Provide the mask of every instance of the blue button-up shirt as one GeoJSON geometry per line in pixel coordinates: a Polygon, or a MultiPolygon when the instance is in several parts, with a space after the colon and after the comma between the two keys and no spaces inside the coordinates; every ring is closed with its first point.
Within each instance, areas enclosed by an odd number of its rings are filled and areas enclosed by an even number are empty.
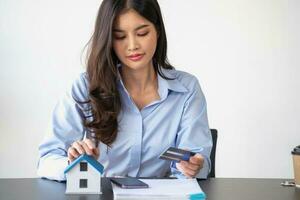
{"type": "MultiPolygon", "coordinates": [[[[130,96],[123,83],[120,77],[118,81],[118,89],[120,94],[122,107],[121,111],[118,117],[118,131],[117,138],[110,147],[100,142],[98,147],[100,151],[100,156],[98,160],[104,167],[104,176],[163,177],[171,175],[182,178],[186,177],[177,169],[175,164],[168,161],[159,159],[159,155],[171,146],[190,150],[194,152],[199,153],[205,157],[204,166],[196,177],[201,178],[206,178],[210,170],[210,161],[209,157],[212,145],[212,141],[208,123],[206,101],[199,84],[198,80],[193,76],[185,72],[174,70],[169,70],[163,69],[163,73],[168,77],[175,80],[169,80],[163,79],[158,73],[158,92],[160,99],[153,102],[139,110],[130,96]]],[[[89,105],[83,104],[78,104],[77,101],[84,101],[88,99],[88,88],[87,73],[82,73],[74,82],[71,88],[55,107],[47,136],[39,147],[40,157],[38,167],[38,176],[58,180],[65,180],[65,176],[63,172],[67,165],[67,150],[74,141],[84,139],[87,132],[82,122],[84,117],[90,114],[85,111],[89,105]]]]}

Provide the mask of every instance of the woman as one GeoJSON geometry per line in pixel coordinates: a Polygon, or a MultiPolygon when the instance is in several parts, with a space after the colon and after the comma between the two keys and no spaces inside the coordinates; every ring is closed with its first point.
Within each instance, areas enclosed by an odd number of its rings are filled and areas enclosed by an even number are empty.
{"type": "Polygon", "coordinates": [[[206,101],[196,78],[188,73],[175,70],[167,61],[167,39],[160,9],[156,0],[104,0],[100,6],[93,35],[90,42],[86,72],[81,74],[78,79],[74,82],[70,91],[58,104],[54,109],[51,130],[39,148],[40,156],[38,171],[39,176],[57,180],[65,180],[63,172],[66,166],[81,154],[85,153],[92,156],[105,167],[104,176],[160,177],[173,176],[185,178],[193,177],[206,178],[210,169],[210,161],[209,157],[212,145],[211,137],[208,125],[206,105],[206,101]],[[159,159],[159,155],[170,146],[191,150],[196,153],[190,160],[177,163],[159,159]]]}

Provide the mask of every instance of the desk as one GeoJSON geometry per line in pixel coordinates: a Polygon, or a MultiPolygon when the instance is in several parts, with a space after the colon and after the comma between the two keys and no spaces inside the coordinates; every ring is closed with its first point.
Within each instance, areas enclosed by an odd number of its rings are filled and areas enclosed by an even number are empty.
{"type": "MultiPolygon", "coordinates": [[[[213,178],[208,180],[200,180],[199,183],[206,194],[207,194],[208,200],[300,200],[300,189],[293,187],[283,187],[279,184],[284,180],[278,179],[244,179],[236,178],[238,179],[222,178],[213,178]]],[[[103,194],[101,196],[97,195],[65,195],[65,183],[60,183],[55,181],[51,181],[43,179],[0,179],[0,200],[17,200],[21,199],[28,200],[91,200],[111,200],[113,197],[110,181],[106,178],[102,178],[102,190],[103,194]]]]}

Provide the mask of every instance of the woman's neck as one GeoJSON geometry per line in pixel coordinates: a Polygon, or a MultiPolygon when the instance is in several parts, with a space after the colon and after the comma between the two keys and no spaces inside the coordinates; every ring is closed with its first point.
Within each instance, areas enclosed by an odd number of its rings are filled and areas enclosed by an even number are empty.
{"type": "Polygon", "coordinates": [[[153,66],[149,67],[146,67],[138,70],[134,70],[124,66],[121,69],[121,74],[124,84],[126,88],[130,94],[143,94],[148,92],[149,91],[157,90],[157,76],[156,74],[153,66]]]}

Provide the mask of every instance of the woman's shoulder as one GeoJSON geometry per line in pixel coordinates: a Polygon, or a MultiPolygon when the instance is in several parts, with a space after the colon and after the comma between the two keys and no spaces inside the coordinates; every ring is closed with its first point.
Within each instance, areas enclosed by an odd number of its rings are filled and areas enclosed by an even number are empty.
{"type": "Polygon", "coordinates": [[[164,69],[163,73],[169,78],[173,79],[181,84],[189,91],[194,91],[195,87],[197,87],[199,86],[199,82],[198,78],[194,75],[185,71],[178,70],[174,69],[168,70],[170,69],[164,69]]]}
{"type": "Polygon", "coordinates": [[[77,76],[74,80],[71,87],[71,94],[74,100],[82,101],[86,101],[88,98],[88,90],[89,86],[88,80],[88,76],[86,72],[82,72],[77,75],[77,76]]]}

